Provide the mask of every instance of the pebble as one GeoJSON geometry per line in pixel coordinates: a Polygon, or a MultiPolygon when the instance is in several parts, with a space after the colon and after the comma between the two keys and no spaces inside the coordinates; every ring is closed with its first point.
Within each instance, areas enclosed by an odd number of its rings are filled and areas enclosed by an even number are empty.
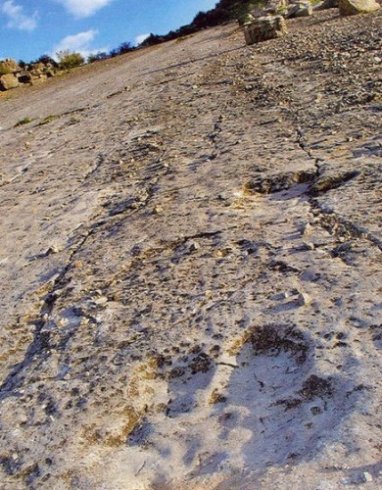
{"type": "Polygon", "coordinates": [[[108,298],[105,296],[100,296],[102,297],[95,298],[94,301],[96,304],[101,305],[106,304],[108,302],[108,298]]]}
{"type": "Polygon", "coordinates": [[[49,255],[58,253],[59,252],[59,248],[57,246],[53,245],[49,247],[46,252],[45,255],[49,255]]]}
{"type": "Polygon", "coordinates": [[[366,482],[372,482],[373,480],[373,476],[368,472],[364,472],[363,475],[366,482]]]}
{"type": "Polygon", "coordinates": [[[304,241],[303,243],[307,248],[307,249],[311,250],[315,250],[315,246],[313,242],[308,242],[304,241]]]}
{"type": "Polygon", "coordinates": [[[312,303],[312,299],[308,294],[304,292],[300,292],[297,300],[299,305],[304,306],[304,305],[308,305],[312,303]]]}
{"type": "Polygon", "coordinates": [[[198,242],[194,241],[190,244],[189,250],[192,251],[196,251],[200,249],[200,244],[198,242]]]}

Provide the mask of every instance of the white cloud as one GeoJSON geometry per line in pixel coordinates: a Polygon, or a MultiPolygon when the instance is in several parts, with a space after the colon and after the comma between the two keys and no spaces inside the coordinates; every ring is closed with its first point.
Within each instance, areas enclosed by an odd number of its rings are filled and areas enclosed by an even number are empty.
{"type": "Polygon", "coordinates": [[[64,6],[67,10],[71,14],[78,18],[88,17],[94,14],[95,12],[111,3],[114,0],[56,0],[64,6]]]}
{"type": "Polygon", "coordinates": [[[135,44],[138,45],[140,44],[147,39],[150,35],[150,33],[145,33],[147,34],[141,34],[135,37],[135,44]]]}
{"type": "Polygon", "coordinates": [[[37,11],[32,16],[28,16],[25,14],[22,6],[15,4],[13,0],[6,0],[1,6],[0,11],[8,17],[7,27],[27,31],[33,31],[37,26],[37,11]]]}
{"type": "Polygon", "coordinates": [[[99,32],[95,30],[88,30],[90,31],[81,32],[77,34],[73,35],[69,35],[62,39],[58,44],[54,46],[51,55],[53,58],[57,59],[57,52],[64,51],[77,52],[81,53],[84,58],[86,58],[91,54],[106,51],[108,51],[108,48],[92,48],[91,44],[99,32]]]}

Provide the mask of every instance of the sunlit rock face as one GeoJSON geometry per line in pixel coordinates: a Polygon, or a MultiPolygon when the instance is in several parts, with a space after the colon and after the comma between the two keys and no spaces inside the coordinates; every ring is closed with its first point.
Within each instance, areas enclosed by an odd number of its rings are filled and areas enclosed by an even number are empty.
{"type": "Polygon", "coordinates": [[[381,286],[382,282],[381,175],[381,13],[343,18],[333,9],[288,21],[288,36],[247,47],[237,23],[201,32],[190,37],[101,62],[45,84],[0,94],[0,309],[0,451],[1,487],[7,489],[289,489],[336,489],[363,483],[366,489],[381,487],[381,286]]]}

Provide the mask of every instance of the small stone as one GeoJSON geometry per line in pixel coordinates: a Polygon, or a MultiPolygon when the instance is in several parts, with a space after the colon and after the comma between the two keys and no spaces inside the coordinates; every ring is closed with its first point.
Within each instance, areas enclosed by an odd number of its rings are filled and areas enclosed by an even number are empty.
{"type": "Polygon", "coordinates": [[[198,242],[194,241],[190,244],[189,250],[192,252],[192,251],[196,251],[200,249],[200,244],[198,242]]]}
{"type": "Polygon", "coordinates": [[[230,254],[230,250],[228,249],[221,249],[214,252],[214,256],[218,258],[223,258],[230,254]]]}
{"type": "Polygon", "coordinates": [[[299,305],[304,306],[311,304],[312,300],[312,299],[307,293],[303,292],[299,292],[297,301],[299,305]]]}
{"type": "Polygon", "coordinates": [[[95,303],[99,305],[103,305],[107,303],[108,302],[108,298],[105,296],[101,296],[95,299],[94,300],[95,303]]]}
{"type": "Polygon", "coordinates": [[[366,482],[372,482],[373,480],[373,476],[368,472],[364,472],[363,475],[366,482]]]}
{"type": "Polygon", "coordinates": [[[53,245],[49,247],[46,252],[45,255],[49,255],[58,253],[59,252],[59,248],[57,246],[53,245]]]}
{"type": "Polygon", "coordinates": [[[309,250],[315,250],[315,246],[313,242],[308,242],[304,241],[303,243],[305,247],[309,250]]]}

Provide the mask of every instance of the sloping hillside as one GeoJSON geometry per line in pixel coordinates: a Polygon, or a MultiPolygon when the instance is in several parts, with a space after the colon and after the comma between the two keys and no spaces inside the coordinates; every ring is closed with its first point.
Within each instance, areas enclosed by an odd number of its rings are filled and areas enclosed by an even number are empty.
{"type": "Polygon", "coordinates": [[[242,34],[234,24],[201,32],[182,41],[176,41],[89,66],[39,87],[17,90],[0,98],[0,237],[0,376],[1,489],[204,489],[308,489],[379,488],[382,484],[381,444],[382,252],[381,203],[382,139],[382,14],[341,19],[331,10],[308,18],[289,22],[290,36],[251,47],[244,46],[242,34]]]}

